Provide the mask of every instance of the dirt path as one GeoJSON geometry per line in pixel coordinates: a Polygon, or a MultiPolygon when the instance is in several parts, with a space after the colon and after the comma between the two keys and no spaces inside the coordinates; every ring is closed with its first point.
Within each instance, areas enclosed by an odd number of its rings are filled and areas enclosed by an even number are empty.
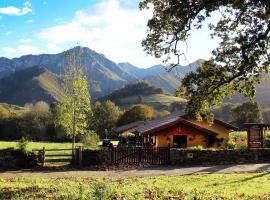
{"type": "Polygon", "coordinates": [[[69,177],[82,177],[86,178],[93,177],[105,177],[109,178],[126,177],[134,177],[151,176],[174,175],[178,175],[201,174],[224,173],[241,173],[264,172],[270,172],[270,163],[266,164],[253,164],[231,165],[221,165],[206,167],[164,167],[146,168],[131,170],[102,171],[85,171],[81,170],[65,171],[31,171],[27,170],[23,171],[14,171],[0,172],[0,178],[25,177],[44,177],[48,178],[69,177]]]}

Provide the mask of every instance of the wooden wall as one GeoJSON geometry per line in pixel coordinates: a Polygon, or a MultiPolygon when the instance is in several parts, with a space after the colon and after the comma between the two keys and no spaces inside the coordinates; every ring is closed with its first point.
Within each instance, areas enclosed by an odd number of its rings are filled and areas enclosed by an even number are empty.
{"type": "MultiPolygon", "coordinates": [[[[172,127],[164,129],[163,131],[156,132],[153,137],[153,141],[155,140],[156,142],[156,147],[168,147],[168,143],[172,148],[173,144],[173,136],[176,135],[186,135],[187,137],[187,147],[203,146],[205,148],[209,147],[209,134],[200,131],[192,127],[186,126],[188,125],[179,124],[172,127]]],[[[229,131],[221,127],[220,128],[218,124],[214,126],[215,132],[221,133],[217,136],[218,139],[223,138],[222,142],[219,142],[220,145],[216,144],[214,144],[213,148],[221,149],[226,147],[226,145],[229,135],[229,131]]]]}

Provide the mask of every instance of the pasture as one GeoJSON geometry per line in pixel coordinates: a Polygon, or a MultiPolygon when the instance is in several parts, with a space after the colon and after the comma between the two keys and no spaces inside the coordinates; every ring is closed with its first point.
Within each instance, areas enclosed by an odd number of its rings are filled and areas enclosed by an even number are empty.
{"type": "Polygon", "coordinates": [[[252,174],[219,174],[175,176],[142,177],[128,178],[74,178],[33,178],[29,177],[11,178],[0,178],[0,199],[97,199],[101,200],[118,199],[140,200],[147,199],[201,199],[199,200],[208,199],[270,199],[270,174],[256,173],[252,174]]]}
{"type": "MultiPolygon", "coordinates": [[[[27,145],[27,149],[28,151],[32,151],[34,149],[42,149],[44,146],[47,149],[67,149],[72,148],[72,144],[70,143],[62,143],[44,142],[29,142],[27,145]]],[[[18,142],[12,141],[14,142],[6,141],[0,141],[0,149],[13,148],[17,148],[18,146],[18,142]]],[[[78,146],[82,144],[77,144],[78,146]]]]}

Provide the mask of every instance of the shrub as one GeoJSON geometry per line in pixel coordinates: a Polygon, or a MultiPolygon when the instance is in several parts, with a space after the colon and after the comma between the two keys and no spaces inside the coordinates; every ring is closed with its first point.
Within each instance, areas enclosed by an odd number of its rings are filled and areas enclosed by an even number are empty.
{"type": "Polygon", "coordinates": [[[247,132],[232,132],[231,134],[230,132],[229,140],[228,144],[230,142],[234,142],[235,144],[235,149],[244,148],[242,147],[247,145],[247,132]]]}
{"type": "Polygon", "coordinates": [[[19,150],[25,153],[27,152],[27,146],[29,143],[28,137],[22,137],[18,142],[18,144],[17,145],[19,150]]]}
{"type": "Polygon", "coordinates": [[[124,146],[130,145],[132,145],[130,146],[135,145],[136,141],[135,140],[135,134],[127,131],[128,132],[125,132],[119,136],[119,141],[118,145],[119,147],[124,146]]]}
{"type": "Polygon", "coordinates": [[[99,137],[95,131],[88,131],[88,133],[87,133],[82,136],[81,143],[86,147],[92,149],[97,149],[99,145],[97,144],[100,142],[100,138],[99,137]]]}
{"type": "Polygon", "coordinates": [[[22,151],[18,149],[9,148],[9,149],[0,150],[0,168],[5,169],[14,169],[27,168],[34,167],[38,166],[37,162],[37,158],[35,154],[31,152],[32,153],[27,153],[22,151]]]}
{"type": "Polygon", "coordinates": [[[230,140],[231,141],[228,141],[227,145],[227,149],[232,150],[236,149],[236,143],[234,141],[230,140]]]}
{"type": "Polygon", "coordinates": [[[199,145],[197,146],[196,146],[189,148],[190,150],[197,151],[201,151],[206,150],[203,146],[199,145]]]}
{"type": "Polygon", "coordinates": [[[270,148],[270,131],[266,131],[268,132],[265,132],[264,137],[264,147],[266,148],[270,148]]]}

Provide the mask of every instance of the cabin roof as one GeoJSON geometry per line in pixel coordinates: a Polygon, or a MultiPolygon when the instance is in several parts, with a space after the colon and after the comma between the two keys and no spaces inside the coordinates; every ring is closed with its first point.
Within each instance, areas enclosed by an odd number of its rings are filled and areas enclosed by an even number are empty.
{"type": "Polygon", "coordinates": [[[136,122],[130,123],[116,128],[116,132],[118,133],[122,133],[128,131],[132,132],[133,130],[134,132],[134,128],[139,126],[145,123],[143,122],[145,121],[138,121],[136,122]]]}
{"type": "MultiPolygon", "coordinates": [[[[213,134],[217,134],[217,133],[213,131],[203,127],[189,120],[188,119],[184,114],[184,116],[180,113],[182,112],[175,112],[170,115],[154,120],[146,122],[134,128],[134,131],[138,132],[140,134],[150,134],[157,131],[162,130],[173,125],[180,123],[190,126],[196,129],[206,133],[213,134]]],[[[226,127],[227,129],[238,130],[238,128],[220,120],[216,119],[215,118],[214,123],[216,123],[226,127]]]]}

